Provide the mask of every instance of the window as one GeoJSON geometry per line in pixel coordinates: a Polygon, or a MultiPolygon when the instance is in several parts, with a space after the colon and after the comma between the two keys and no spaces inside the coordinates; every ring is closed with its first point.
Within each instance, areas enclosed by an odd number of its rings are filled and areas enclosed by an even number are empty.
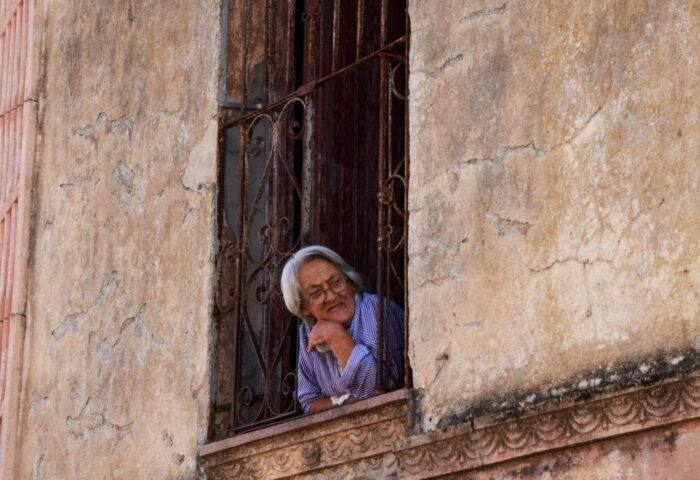
{"type": "MultiPolygon", "coordinates": [[[[225,52],[221,99],[220,253],[218,258],[217,321],[218,344],[213,371],[215,390],[210,440],[275,423],[301,413],[295,399],[296,379],[297,319],[286,311],[279,287],[280,272],[290,254],[308,244],[323,244],[337,251],[363,275],[368,289],[405,307],[407,150],[407,129],[405,100],[408,44],[405,0],[229,0],[224,4],[225,52]]],[[[387,368],[378,369],[378,383],[385,384],[387,368]]]]}

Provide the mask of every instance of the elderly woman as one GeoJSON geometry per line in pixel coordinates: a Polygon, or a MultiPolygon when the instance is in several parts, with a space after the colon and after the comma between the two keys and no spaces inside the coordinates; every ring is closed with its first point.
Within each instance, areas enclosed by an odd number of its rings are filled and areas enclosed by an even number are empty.
{"type": "MultiPolygon", "coordinates": [[[[375,394],[377,365],[377,296],[364,292],[361,277],[337,253],[323,246],[310,246],[300,250],[289,259],[282,272],[281,287],[287,309],[304,321],[299,327],[298,378],[297,398],[305,412],[312,413],[340,405],[346,401],[367,398],[375,394]]],[[[383,342],[387,357],[391,359],[384,387],[390,389],[398,387],[403,375],[403,311],[394,303],[385,299],[383,342]]]]}

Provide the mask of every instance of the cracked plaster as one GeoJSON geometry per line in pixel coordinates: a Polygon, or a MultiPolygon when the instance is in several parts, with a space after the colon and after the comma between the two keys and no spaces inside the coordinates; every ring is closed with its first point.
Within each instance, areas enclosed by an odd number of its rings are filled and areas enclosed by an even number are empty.
{"type": "Polygon", "coordinates": [[[219,49],[219,7],[209,0],[97,2],[59,0],[45,3],[36,10],[36,24],[41,26],[38,133],[33,201],[33,233],[30,251],[28,320],[22,386],[28,400],[20,413],[19,469],[17,478],[150,478],[169,479],[196,478],[196,446],[204,440],[208,416],[208,355],[215,224],[216,123],[219,49]],[[161,432],[167,432],[167,441],[161,441],[161,432]]]}
{"type": "Polygon", "coordinates": [[[409,237],[410,351],[422,429],[429,430],[496,393],[544,390],[555,381],[617,362],[641,361],[660,352],[691,347],[700,330],[700,211],[697,206],[700,93],[700,11],[694,1],[680,0],[659,3],[638,1],[566,2],[482,0],[471,2],[429,0],[409,3],[412,21],[410,94],[411,172],[409,237]]]}

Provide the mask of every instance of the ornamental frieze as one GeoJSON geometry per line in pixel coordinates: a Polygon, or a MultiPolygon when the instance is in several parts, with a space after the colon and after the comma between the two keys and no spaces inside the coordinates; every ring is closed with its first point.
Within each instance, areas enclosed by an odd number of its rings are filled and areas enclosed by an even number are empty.
{"type": "Polygon", "coordinates": [[[401,478],[425,478],[463,471],[549,450],[562,448],[700,417],[700,377],[687,377],[651,387],[634,389],[618,394],[530,413],[511,420],[476,419],[473,425],[459,425],[428,434],[410,436],[406,435],[407,403],[406,396],[381,407],[361,412],[354,416],[290,432],[260,443],[277,446],[271,450],[243,445],[202,457],[205,468],[216,480],[240,478],[268,479],[295,476],[302,478],[401,478]]]}

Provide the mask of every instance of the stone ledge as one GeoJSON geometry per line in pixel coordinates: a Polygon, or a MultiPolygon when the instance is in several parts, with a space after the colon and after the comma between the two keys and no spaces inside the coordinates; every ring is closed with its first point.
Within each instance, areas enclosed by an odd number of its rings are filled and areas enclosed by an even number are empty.
{"type": "Polygon", "coordinates": [[[406,437],[406,427],[408,390],[399,390],[339,408],[300,418],[264,429],[240,435],[200,447],[200,457],[205,470],[216,478],[278,478],[312,471],[383,454],[391,451],[398,439],[406,437]]]}
{"type": "Polygon", "coordinates": [[[696,375],[644,388],[632,389],[617,395],[607,395],[603,397],[558,408],[547,409],[509,421],[495,422],[491,419],[475,420],[476,429],[469,425],[462,425],[431,433],[407,438],[397,443],[395,453],[399,466],[400,478],[424,478],[473,469],[543,452],[572,446],[667,425],[700,417],[700,376],[696,375]]]}
{"type": "Polygon", "coordinates": [[[412,436],[407,435],[408,395],[394,393],[390,399],[375,398],[372,407],[359,402],[352,411],[325,412],[331,419],[325,422],[318,419],[294,430],[288,429],[276,436],[263,436],[237,446],[218,450],[214,453],[202,453],[202,464],[214,479],[303,477],[312,478],[353,478],[360,474],[366,478],[427,478],[469,470],[548,451],[664,426],[700,417],[700,375],[690,375],[683,378],[603,396],[579,403],[569,403],[526,413],[518,418],[500,421],[491,418],[475,419],[474,423],[455,426],[443,430],[412,436]]]}

